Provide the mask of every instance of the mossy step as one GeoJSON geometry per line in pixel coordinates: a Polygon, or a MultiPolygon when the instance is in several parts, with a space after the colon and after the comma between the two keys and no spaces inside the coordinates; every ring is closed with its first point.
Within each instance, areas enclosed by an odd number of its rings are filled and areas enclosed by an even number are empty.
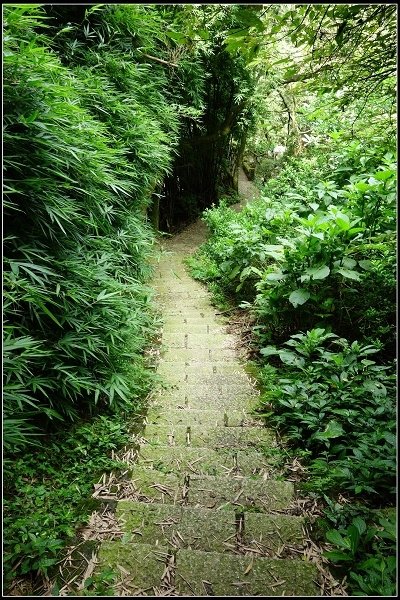
{"type": "Polygon", "coordinates": [[[251,557],[184,549],[178,551],[176,558],[175,580],[175,588],[181,596],[194,596],[211,595],[220,597],[237,596],[274,596],[291,595],[303,597],[321,595],[317,583],[318,571],[315,565],[310,562],[294,559],[255,558],[251,557]]]}
{"type": "Polygon", "coordinates": [[[144,467],[136,464],[131,473],[132,482],[136,491],[133,498],[139,501],[172,504],[182,503],[191,506],[223,510],[243,508],[243,510],[265,513],[284,510],[290,505],[294,494],[293,483],[272,479],[254,478],[239,476],[225,477],[207,476],[167,473],[144,467]]]}
{"type": "Polygon", "coordinates": [[[208,322],[209,326],[214,325],[218,327],[223,327],[229,324],[229,321],[223,316],[216,316],[207,320],[203,317],[197,317],[193,316],[189,318],[184,318],[177,316],[163,316],[163,321],[164,325],[186,325],[190,327],[190,325],[196,326],[199,325],[204,326],[208,322]]]}
{"type": "Polygon", "coordinates": [[[237,364],[237,356],[235,350],[231,348],[225,349],[197,348],[176,348],[172,349],[164,348],[161,352],[162,362],[173,362],[180,361],[199,364],[210,361],[214,363],[220,362],[224,362],[228,364],[237,364]]]}
{"type": "Polygon", "coordinates": [[[234,387],[209,381],[206,386],[182,383],[169,390],[160,390],[154,393],[151,400],[154,406],[172,408],[185,408],[228,411],[233,410],[245,410],[250,413],[256,406],[259,396],[256,390],[248,386],[244,386],[238,385],[234,387]]]}
{"type": "Polygon", "coordinates": [[[235,339],[233,335],[222,333],[211,335],[207,334],[193,333],[186,334],[182,333],[166,333],[168,332],[162,334],[162,343],[170,348],[187,348],[191,349],[196,348],[201,348],[220,349],[234,347],[235,339]]]}
{"type": "Polygon", "coordinates": [[[236,390],[239,386],[245,395],[253,393],[253,385],[244,370],[238,363],[235,365],[227,365],[223,363],[214,363],[210,360],[206,364],[194,365],[185,365],[186,361],[161,361],[158,367],[157,372],[167,383],[199,386],[218,385],[232,386],[236,390]]]}
{"type": "Polygon", "coordinates": [[[201,476],[191,475],[187,500],[188,505],[220,509],[224,508],[241,507],[246,511],[263,512],[278,511],[287,509],[294,497],[294,488],[291,482],[265,478],[240,476],[230,477],[201,476]]]}
{"type": "Polygon", "coordinates": [[[218,427],[224,426],[229,428],[236,427],[240,428],[260,425],[260,421],[240,410],[231,410],[227,411],[194,409],[187,408],[181,409],[168,409],[160,407],[151,407],[148,412],[146,418],[146,423],[151,425],[156,424],[163,426],[174,424],[185,426],[192,425],[205,428],[218,427]]]}
{"type": "Polygon", "coordinates": [[[129,540],[135,542],[204,550],[205,551],[236,552],[244,548],[248,551],[252,549],[267,556],[272,554],[286,545],[298,545],[302,543],[304,519],[296,516],[258,514],[250,512],[240,514],[232,509],[218,511],[211,509],[186,506],[125,501],[119,501],[116,513],[121,529],[129,535],[129,540]]]}
{"type": "Polygon", "coordinates": [[[259,475],[268,474],[271,470],[266,457],[258,451],[252,448],[242,449],[223,448],[215,449],[201,447],[163,446],[148,443],[141,446],[138,455],[138,465],[146,466],[162,472],[170,472],[178,474],[185,473],[212,475],[226,475],[237,474],[247,476],[255,474],[259,475]]]}
{"type": "Polygon", "coordinates": [[[196,333],[213,335],[215,333],[219,334],[224,333],[224,326],[223,326],[211,321],[210,319],[205,319],[200,323],[192,323],[190,319],[182,320],[177,320],[177,322],[169,320],[162,325],[163,333],[196,333]]]}
{"type": "Polygon", "coordinates": [[[96,569],[97,574],[107,567],[120,574],[120,581],[115,582],[113,591],[117,592],[121,583],[130,595],[147,596],[162,595],[162,588],[173,590],[174,595],[183,596],[217,596],[221,597],[238,596],[275,596],[290,595],[306,597],[320,595],[317,583],[318,570],[311,562],[293,559],[256,558],[248,556],[232,555],[215,552],[206,552],[199,550],[177,549],[174,556],[166,546],[154,546],[147,544],[125,543],[121,541],[102,542],[98,555],[99,563],[96,569]],[[170,567],[166,569],[168,562],[170,567]]]}
{"type": "Polygon", "coordinates": [[[247,448],[274,447],[276,446],[273,433],[265,428],[259,427],[220,427],[200,425],[194,422],[188,420],[186,424],[175,423],[163,424],[158,423],[147,425],[143,434],[144,438],[153,445],[199,447],[206,447],[215,449],[222,448],[229,448],[242,449],[247,448]]]}
{"type": "Polygon", "coordinates": [[[157,289],[157,299],[161,302],[174,302],[187,304],[190,306],[191,301],[195,302],[199,301],[203,301],[205,298],[209,304],[209,296],[206,292],[199,290],[190,290],[183,288],[179,290],[175,290],[173,285],[166,289],[157,289]]]}
{"type": "Polygon", "coordinates": [[[164,304],[162,313],[164,317],[198,318],[211,319],[217,317],[216,311],[210,306],[206,308],[201,308],[189,306],[185,306],[180,308],[176,306],[166,305],[164,304]]]}

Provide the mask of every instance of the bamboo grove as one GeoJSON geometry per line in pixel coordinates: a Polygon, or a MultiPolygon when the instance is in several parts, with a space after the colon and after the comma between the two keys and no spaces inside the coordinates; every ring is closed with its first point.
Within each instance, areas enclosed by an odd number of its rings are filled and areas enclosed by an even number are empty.
{"type": "Polygon", "coordinates": [[[23,448],[31,440],[36,427],[48,427],[55,421],[75,419],[100,405],[121,406],[135,396],[140,396],[148,383],[141,356],[152,332],[149,311],[150,293],[145,284],[152,241],[149,222],[162,194],[161,223],[169,228],[184,218],[182,200],[192,197],[192,217],[216,197],[217,174],[228,150],[229,135],[219,136],[219,129],[236,124],[225,105],[233,102],[232,95],[221,101],[217,116],[217,96],[224,83],[212,71],[218,70],[220,61],[235,62],[220,50],[208,74],[215,79],[213,96],[208,106],[210,124],[198,123],[206,97],[206,85],[201,48],[191,48],[174,68],[175,42],[162,33],[164,23],[174,19],[168,8],[160,11],[154,7],[110,6],[99,10],[76,6],[34,8],[6,7],[4,141],[6,174],[5,179],[5,444],[7,450],[23,448]],[[219,147],[212,153],[202,139],[192,147],[191,140],[203,130],[219,147]],[[165,59],[149,58],[162,52],[170,57],[165,59]],[[204,205],[202,188],[210,188],[204,205]],[[192,167],[195,156],[200,164],[192,167]]]}

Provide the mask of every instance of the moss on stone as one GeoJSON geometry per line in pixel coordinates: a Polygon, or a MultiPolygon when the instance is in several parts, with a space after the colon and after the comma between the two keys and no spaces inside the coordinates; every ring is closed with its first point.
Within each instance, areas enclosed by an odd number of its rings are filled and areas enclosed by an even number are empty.
{"type": "Polygon", "coordinates": [[[126,587],[132,591],[132,595],[137,595],[154,596],[154,587],[160,588],[162,583],[162,577],[165,567],[165,558],[168,552],[166,547],[159,546],[157,547],[145,544],[124,543],[120,541],[114,541],[112,542],[103,542],[98,553],[98,563],[95,573],[100,573],[104,568],[109,567],[120,573],[126,587]],[[121,566],[129,575],[120,571],[121,566]]]}
{"type": "Polygon", "coordinates": [[[207,447],[215,449],[220,448],[231,448],[242,449],[252,447],[260,447],[260,445],[270,445],[274,444],[274,439],[272,434],[268,429],[257,427],[225,427],[223,424],[218,427],[214,423],[207,426],[205,423],[199,424],[186,418],[185,422],[176,424],[173,422],[156,423],[147,425],[143,435],[145,438],[158,445],[172,445],[198,447],[207,447]]]}
{"type": "Polygon", "coordinates": [[[121,527],[126,533],[130,534],[132,541],[136,542],[168,546],[171,540],[172,534],[180,525],[182,514],[182,507],[178,505],[148,503],[125,501],[120,501],[118,505],[117,516],[121,527]]]}
{"type": "Polygon", "coordinates": [[[162,446],[147,444],[140,447],[138,464],[161,472],[178,474],[189,473],[216,475],[240,474],[245,475],[268,472],[268,463],[266,458],[255,449],[236,450],[231,448],[222,448],[215,450],[208,448],[197,448],[177,446],[162,446]]]}
{"type": "Polygon", "coordinates": [[[288,562],[273,559],[244,557],[218,553],[207,553],[189,550],[180,550],[178,555],[175,582],[175,586],[180,595],[195,596],[213,595],[221,597],[238,596],[279,596],[283,595],[312,596],[319,595],[317,587],[313,581],[317,576],[317,569],[313,564],[291,559],[289,569],[288,562]]]}
{"type": "Polygon", "coordinates": [[[267,512],[271,510],[281,510],[287,508],[293,497],[293,484],[289,482],[272,480],[265,480],[261,478],[251,479],[247,477],[210,477],[202,476],[198,477],[192,476],[190,480],[190,490],[188,498],[188,503],[193,506],[201,506],[211,508],[223,508],[242,507],[246,510],[255,510],[259,512],[267,512]]]}
{"type": "Polygon", "coordinates": [[[247,547],[255,546],[264,550],[268,550],[275,551],[283,545],[288,544],[292,545],[301,543],[304,538],[302,528],[304,524],[304,518],[288,515],[268,515],[249,511],[251,512],[245,512],[244,521],[244,542],[247,547]]]}

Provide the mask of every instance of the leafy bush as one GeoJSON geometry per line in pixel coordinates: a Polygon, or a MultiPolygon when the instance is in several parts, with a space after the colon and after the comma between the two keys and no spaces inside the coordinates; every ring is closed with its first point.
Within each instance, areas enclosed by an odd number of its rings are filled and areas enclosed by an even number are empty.
{"type": "Polygon", "coordinates": [[[35,571],[45,576],[59,560],[60,553],[75,535],[76,527],[84,523],[93,509],[93,503],[88,501],[93,489],[93,485],[102,473],[121,468],[127,465],[110,458],[111,450],[118,450],[130,441],[129,424],[125,418],[103,415],[89,422],[76,425],[71,431],[55,434],[46,440],[46,445],[38,449],[30,449],[29,453],[20,454],[15,460],[5,462],[5,491],[3,520],[4,532],[4,551],[5,585],[9,584],[14,577],[35,571]]]}
{"type": "Polygon", "coordinates": [[[395,370],[378,364],[370,358],[379,351],[372,346],[349,342],[323,329],[314,329],[305,333],[294,334],[281,348],[271,346],[260,349],[264,357],[279,357],[284,366],[283,373],[268,363],[260,370],[260,380],[264,382],[265,389],[260,399],[260,411],[269,423],[277,426],[285,435],[290,446],[298,447],[307,463],[308,481],[300,485],[304,490],[318,493],[325,501],[324,517],[319,520],[326,539],[337,548],[324,554],[336,567],[341,578],[347,573],[350,592],[354,595],[394,595],[396,590],[396,516],[394,512],[374,511],[371,506],[392,506],[396,495],[396,437],[395,370]],[[344,493],[363,500],[363,505],[355,500],[349,504],[341,504],[330,499],[344,493]]]}
{"type": "MultiPolygon", "coordinates": [[[[357,596],[368,596],[396,596],[396,512],[372,511],[361,506],[353,507],[347,505],[347,509],[339,511],[342,524],[339,529],[328,529],[325,534],[327,540],[337,548],[326,552],[325,556],[333,562],[341,573],[347,572],[349,577],[349,586],[351,594],[357,596]]],[[[337,518],[337,509],[331,510],[332,502],[327,498],[329,508],[325,512],[330,520],[337,518]]],[[[324,518],[325,526],[328,520],[324,518]]]]}
{"type": "Polygon", "coordinates": [[[154,378],[143,353],[154,335],[155,322],[150,289],[146,284],[153,247],[153,233],[146,221],[145,211],[154,189],[168,171],[177,135],[178,117],[164,94],[165,79],[160,72],[148,83],[148,67],[116,62],[115,48],[105,49],[97,56],[86,48],[81,57],[85,64],[69,62],[68,52],[61,60],[55,52],[58,39],[45,36],[50,21],[43,16],[44,7],[21,5],[5,7],[4,16],[4,185],[4,401],[5,505],[4,520],[5,580],[34,571],[44,574],[57,562],[61,550],[91,510],[82,502],[90,495],[95,476],[118,465],[107,457],[110,450],[128,441],[127,427],[109,414],[137,410],[154,378]],[[100,413],[107,415],[71,430],[71,423],[100,413]]]}
{"type": "Polygon", "coordinates": [[[286,366],[284,377],[277,378],[272,388],[264,393],[262,402],[271,404],[271,411],[265,415],[295,442],[312,451],[313,462],[310,466],[310,472],[313,476],[311,486],[319,491],[334,490],[347,490],[355,494],[383,496],[387,502],[393,500],[396,464],[395,437],[395,374],[389,367],[378,365],[370,357],[379,349],[348,341],[322,329],[314,329],[305,333],[295,334],[283,345],[289,348],[279,349],[272,346],[261,349],[263,356],[277,355],[286,366]],[[328,339],[331,347],[340,347],[335,352],[325,347],[328,339]]]}
{"type": "MultiPolygon", "coordinates": [[[[382,357],[394,358],[395,324],[395,248],[394,173],[392,155],[388,155],[376,170],[356,173],[350,183],[338,189],[335,179],[340,167],[333,171],[330,179],[312,180],[309,173],[314,159],[302,158],[297,161],[297,175],[294,169],[295,160],[288,161],[276,178],[268,182],[258,198],[238,214],[228,209],[225,204],[204,213],[204,219],[210,230],[210,236],[192,262],[194,276],[215,283],[235,302],[252,309],[257,319],[257,329],[260,344],[271,341],[280,342],[301,328],[326,327],[353,340],[364,338],[380,347],[382,357]],[[384,290],[384,302],[379,290],[384,290]]],[[[316,174],[323,175],[323,168],[316,168],[316,174]]]]}

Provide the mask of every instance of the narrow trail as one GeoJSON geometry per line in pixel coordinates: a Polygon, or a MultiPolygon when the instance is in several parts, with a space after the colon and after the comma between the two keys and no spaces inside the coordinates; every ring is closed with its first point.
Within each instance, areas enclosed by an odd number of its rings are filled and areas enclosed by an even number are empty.
{"type": "MultiPolygon", "coordinates": [[[[197,222],[166,242],[156,275],[155,284],[164,320],[161,357],[158,370],[165,386],[153,394],[137,461],[131,470],[134,494],[131,499],[118,501],[116,516],[119,526],[129,538],[103,541],[99,553],[99,569],[112,566],[121,576],[114,589],[115,595],[242,596],[319,596],[316,565],[302,559],[303,518],[284,513],[293,499],[294,491],[292,482],[274,479],[275,472],[267,451],[276,447],[274,434],[250,415],[258,394],[237,356],[235,336],[226,332],[226,322],[211,305],[208,292],[188,275],[182,260],[204,240],[206,232],[204,224],[197,222]]],[[[244,197],[249,198],[255,190],[244,189],[244,197]]]]}

